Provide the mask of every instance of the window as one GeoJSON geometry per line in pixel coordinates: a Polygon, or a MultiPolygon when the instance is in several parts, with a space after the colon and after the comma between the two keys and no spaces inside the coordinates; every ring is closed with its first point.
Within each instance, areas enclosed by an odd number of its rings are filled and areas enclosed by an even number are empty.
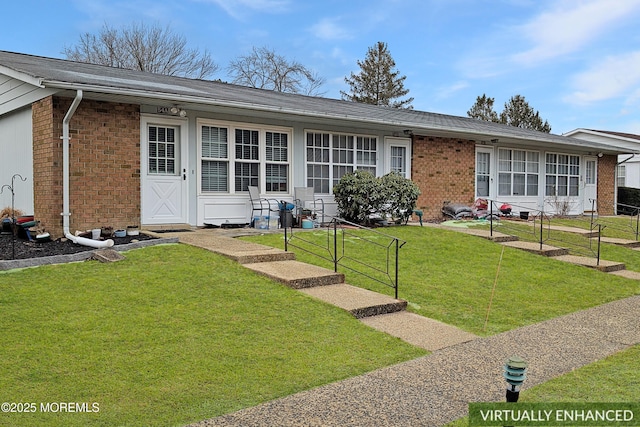
{"type": "Polygon", "coordinates": [[[579,192],[580,164],[579,156],[575,156],[562,154],[552,154],[546,154],[546,168],[545,166],[546,177],[545,196],[578,196],[579,192]]]}
{"type": "Polygon", "coordinates": [[[209,126],[201,126],[201,188],[203,192],[228,192],[228,164],[228,128],[209,126]]]}
{"type": "Polygon", "coordinates": [[[148,126],[148,173],[158,175],[177,175],[176,164],[176,128],[159,126],[148,126]]]}
{"type": "Polygon", "coordinates": [[[617,174],[616,183],[618,187],[625,187],[626,185],[626,166],[624,165],[618,165],[617,170],[617,174]]]}
{"type": "Polygon", "coordinates": [[[216,125],[204,120],[199,125],[199,143],[200,165],[199,175],[200,183],[200,191],[204,193],[217,193],[240,192],[248,191],[249,186],[260,186],[264,182],[262,190],[270,193],[277,192],[289,192],[289,162],[291,133],[284,130],[278,131],[269,129],[249,128],[242,126],[235,126],[231,123],[216,125]]]}
{"type": "Polygon", "coordinates": [[[342,176],[355,170],[367,170],[375,175],[377,171],[377,141],[375,137],[370,137],[346,134],[335,134],[316,132],[307,132],[306,140],[307,186],[314,187],[315,192],[321,194],[330,194],[332,186],[336,185],[342,176]]]}
{"type": "Polygon", "coordinates": [[[501,196],[538,196],[539,157],[539,153],[531,151],[503,149],[498,149],[498,194],[501,196]]]}
{"type": "Polygon", "coordinates": [[[490,162],[491,154],[488,152],[482,152],[478,151],[476,157],[476,197],[489,197],[490,193],[490,162]]]}
{"type": "Polygon", "coordinates": [[[288,169],[288,145],[289,135],[285,133],[266,131],[266,192],[287,192],[289,187],[288,182],[288,178],[289,174],[288,169]]]}
{"type": "Polygon", "coordinates": [[[390,158],[390,167],[391,171],[399,173],[402,177],[407,178],[406,156],[407,158],[407,147],[401,146],[390,146],[391,153],[390,158]]]}

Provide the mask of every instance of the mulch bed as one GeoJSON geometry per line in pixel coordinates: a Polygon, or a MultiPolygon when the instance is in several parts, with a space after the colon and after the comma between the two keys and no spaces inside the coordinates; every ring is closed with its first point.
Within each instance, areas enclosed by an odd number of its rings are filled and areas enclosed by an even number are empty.
{"type": "MultiPolygon", "coordinates": [[[[94,248],[77,244],[65,239],[52,240],[47,242],[31,242],[26,239],[19,237],[13,238],[12,233],[2,233],[0,236],[0,260],[27,259],[58,255],[65,255],[97,250],[94,248]]],[[[127,236],[120,238],[113,237],[114,245],[120,245],[140,241],[155,239],[154,237],[141,233],[137,236],[127,236]]]]}

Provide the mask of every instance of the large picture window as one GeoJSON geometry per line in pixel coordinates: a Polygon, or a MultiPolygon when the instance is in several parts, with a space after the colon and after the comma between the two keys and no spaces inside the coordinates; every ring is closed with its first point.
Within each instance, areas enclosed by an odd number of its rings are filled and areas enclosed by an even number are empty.
{"type": "Polygon", "coordinates": [[[498,149],[498,194],[501,196],[538,196],[539,161],[539,152],[529,151],[505,149],[498,149]]]}
{"type": "Polygon", "coordinates": [[[546,177],[545,196],[578,196],[579,192],[580,168],[580,160],[579,156],[548,153],[546,156],[546,165],[545,169],[546,177]]]}
{"type": "Polygon", "coordinates": [[[341,177],[356,170],[367,170],[375,175],[377,171],[377,139],[373,137],[358,135],[317,132],[307,132],[306,141],[307,186],[314,187],[315,193],[324,194],[330,194],[332,187],[338,183],[341,177]]]}
{"type": "Polygon", "coordinates": [[[263,129],[229,123],[213,124],[204,120],[199,125],[199,142],[200,165],[199,176],[201,193],[235,193],[248,191],[248,186],[258,186],[260,190],[270,193],[288,193],[290,186],[290,173],[289,169],[291,132],[287,130],[263,129]]]}

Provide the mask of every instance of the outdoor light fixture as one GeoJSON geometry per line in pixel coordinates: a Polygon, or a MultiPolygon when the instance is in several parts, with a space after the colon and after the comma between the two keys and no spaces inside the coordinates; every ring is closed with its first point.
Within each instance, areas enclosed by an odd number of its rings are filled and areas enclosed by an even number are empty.
{"type": "Polygon", "coordinates": [[[187,113],[186,111],[176,106],[174,106],[169,109],[169,112],[174,115],[178,115],[181,117],[186,117],[187,113]]]}
{"type": "Polygon", "coordinates": [[[601,152],[599,152],[597,156],[600,158],[603,157],[603,153],[601,152]]]}
{"type": "Polygon", "coordinates": [[[409,136],[413,135],[413,130],[409,129],[405,129],[403,132],[405,136],[409,136]]]}
{"type": "Polygon", "coordinates": [[[507,383],[506,398],[506,402],[517,402],[519,397],[520,390],[523,383],[526,378],[527,362],[519,356],[511,356],[506,362],[503,375],[507,383]]]}
{"type": "Polygon", "coordinates": [[[498,143],[499,140],[497,139],[491,139],[490,142],[494,144],[498,143]]]}

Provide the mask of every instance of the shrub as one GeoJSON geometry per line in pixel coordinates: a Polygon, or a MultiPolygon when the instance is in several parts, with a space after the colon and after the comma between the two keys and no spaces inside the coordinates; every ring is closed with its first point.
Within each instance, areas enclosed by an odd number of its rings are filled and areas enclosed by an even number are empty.
{"type": "Polygon", "coordinates": [[[420,191],[415,183],[394,172],[378,178],[368,171],[356,171],[343,176],[333,190],[339,215],[348,221],[360,224],[370,224],[372,215],[376,214],[384,218],[406,218],[415,206],[420,191]]]}

